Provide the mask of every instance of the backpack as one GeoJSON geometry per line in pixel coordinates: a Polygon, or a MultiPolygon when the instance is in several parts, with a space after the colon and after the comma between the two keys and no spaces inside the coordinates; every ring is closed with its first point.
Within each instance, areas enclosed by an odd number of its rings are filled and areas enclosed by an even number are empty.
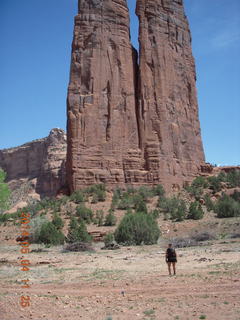
{"type": "Polygon", "coordinates": [[[174,248],[168,248],[167,250],[168,258],[176,258],[176,253],[174,248]]]}

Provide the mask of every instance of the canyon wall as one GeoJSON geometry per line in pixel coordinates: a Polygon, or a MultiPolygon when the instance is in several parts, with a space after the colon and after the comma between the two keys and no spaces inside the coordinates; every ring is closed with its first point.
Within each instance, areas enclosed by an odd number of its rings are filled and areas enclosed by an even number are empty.
{"type": "Polygon", "coordinates": [[[17,202],[21,200],[25,200],[30,194],[37,195],[41,198],[46,196],[50,197],[56,195],[60,188],[64,187],[65,181],[65,173],[66,151],[67,147],[66,140],[66,133],[61,129],[52,129],[48,137],[30,142],[18,147],[0,150],[0,166],[7,174],[7,182],[13,192],[13,197],[15,197],[12,202],[17,202]]]}

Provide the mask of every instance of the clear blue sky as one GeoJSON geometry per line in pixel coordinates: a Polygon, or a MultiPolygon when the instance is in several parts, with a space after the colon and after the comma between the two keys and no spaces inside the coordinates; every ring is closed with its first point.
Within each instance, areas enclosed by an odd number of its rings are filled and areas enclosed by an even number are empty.
{"type": "MultiPolygon", "coordinates": [[[[66,97],[69,74],[71,46],[73,31],[73,18],[77,11],[77,0],[0,0],[0,37],[1,41],[0,60],[0,104],[1,125],[0,134],[0,149],[16,146],[29,141],[46,136],[53,127],[66,128],[66,97]]],[[[216,164],[240,164],[240,16],[240,0],[185,0],[185,9],[190,22],[193,41],[193,50],[196,61],[197,71],[197,81],[201,126],[205,152],[207,161],[216,164]]],[[[128,0],[131,14],[132,40],[134,45],[138,47],[138,22],[134,13],[135,9],[135,0],[128,0]]]]}

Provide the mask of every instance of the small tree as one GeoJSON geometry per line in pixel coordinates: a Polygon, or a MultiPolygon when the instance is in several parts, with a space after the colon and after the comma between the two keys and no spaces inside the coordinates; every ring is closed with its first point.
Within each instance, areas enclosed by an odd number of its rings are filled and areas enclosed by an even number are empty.
{"type": "Polygon", "coordinates": [[[217,202],[215,206],[215,212],[217,213],[217,217],[220,218],[224,218],[235,217],[240,216],[240,204],[228,195],[224,194],[217,202]]]}
{"type": "Polygon", "coordinates": [[[146,213],[148,212],[146,203],[146,199],[145,201],[141,196],[137,199],[135,199],[136,202],[134,207],[135,207],[136,212],[141,212],[146,213]]]}
{"type": "Polygon", "coordinates": [[[55,212],[52,220],[52,222],[58,230],[62,229],[64,225],[64,223],[60,216],[56,213],[55,212]]]}
{"type": "Polygon", "coordinates": [[[104,225],[107,226],[112,226],[116,225],[117,220],[116,217],[112,211],[110,211],[106,217],[105,220],[104,225]]]}
{"type": "Polygon", "coordinates": [[[204,197],[205,205],[208,211],[212,211],[214,208],[214,204],[209,195],[207,194],[206,193],[204,197]]]}
{"type": "Polygon", "coordinates": [[[221,179],[219,179],[219,177],[214,176],[210,176],[209,178],[208,176],[209,187],[212,191],[213,189],[213,193],[219,192],[221,189],[221,179]]]}
{"type": "Polygon", "coordinates": [[[190,219],[198,220],[203,218],[204,214],[204,212],[202,208],[200,203],[197,201],[190,203],[189,212],[187,218],[190,219]]]}
{"type": "Polygon", "coordinates": [[[86,207],[85,206],[85,205],[80,204],[82,205],[79,205],[76,209],[76,213],[78,217],[82,220],[83,220],[87,223],[91,223],[91,222],[93,218],[93,213],[91,209],[86,207]]]}
{"type": "Polygon", "coordinates": [[[4,211],[8,209],[9,205],[10,190],[7,184],[6,182],[5,184],[6,174],[0,167],[0,214],[4,212],[4,211]]]}
{"type": "Polygon", "coordinates": [[[108,233],[104,238],[104,243],[106,247],[115,241],[114,234],[112,233],[108,233]]]}
{"type": "Polygon", "coordinates": [[[85,201],[85,197],[83,192],[79,190],[71,194],[70,199],[71,200],[77,204],[83,203],[85,201]]]}
{"type": "Polygon", "coordinates": [[[164,197],[165,193],[165,191],[162,185],[160,184],[159,184],[154,187],[153,188],[153,194],[160,197],[160,198],[164,197]]]}
{"type": "Polygon", "coordinates": [[[41,228],[39,236],[39,242],[42,243],[46,244],[55,245],[63,244],[65,238],[62,232],[56,228],[52,222],[45,222],[41,227],[41,228]]]}
{"type": "Polygon", "coordinates": [[[95,220],[97,225],[99,226],[103,226],[104,222],[104,215],[103,210],[97,210],[95,220]]]}
{"type": "Polygon", "coordinates": [[[88,234],[86,226],[83,220],[82,222],[81,220],[80,225],[77,221],[76,218],[73,217],[70,222],[69,227],[67,238],[67,241],[71,243],[78,242],[78,241],[83,242],[91,242],[92,237],[88,234]]]}
{"type": "Polygon", "coordinates": [[[153,216],[143,213],[137,212],[139,213],[129,213],[124,216],[118,227],[115,232],[115,238],[117,242],[127,245],[155,244],[160,236],[160,231],[157,223],[153,216]]]}

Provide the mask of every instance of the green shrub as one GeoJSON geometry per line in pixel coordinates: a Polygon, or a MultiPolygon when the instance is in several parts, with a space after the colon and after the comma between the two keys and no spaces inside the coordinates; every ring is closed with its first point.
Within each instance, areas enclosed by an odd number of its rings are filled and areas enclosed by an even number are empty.
{"type": "Polygon", "coordinates": [[[205,194],[204,197],[205,205],[208,211],[212,211],[214,208],[214,204],[209,195],[207,194],[205,194]]]}
{"type": "Polygon", "coordinates": [[[240,203],[240,192],[239,192],[235,190],[233,194],[231,195],[231,199],[232,198],[236,201],[240,203]]]}
{"type": "Polygon", "coordinates": [[[170,219],[176,221],[183,221],[186,217],[187,212],[187,208],[185,203],[184,200],[180,199],[178,199],[178,204],[177,208],[173,209],[171,213],[170,211],[170,219]]]}
{"type": "Polygon", "coordinates": [[[114,234],[112,233],[108,233],[104,238],[104,243],[106,247],[115,241],[114,234]]]}
{"type": "Polygon", "coordinates": [[[97,203],[99,201],[105,201],[106,197],[106,192],[105,185],[103,184],[96,184],[98,185],[93,185],[85,189],[84,192],[86,194],[93,197],[92,199],[92,203],[97,203]]]}
{"type": "Polygon", "coordinates": [[[29,224],[31,232],[31,242],[35,243],[39,243],[39,237],[41,229],[43,224],[47,223],[48,221],[45,216],[38,216],[31,218],[30,224],[29,224]]]}
{"type": "Polygon", "coordinates": [[[226,180],[229,184],[229,186],[233,188],[236,187],[240,187],[240,170],[234,169],[236,170],[230,171],[230,172],[226,174],[226,180]]]}
{"type": "Polygon", "coordinates": [[[153,217],[155,219],[159,218],[160,214],[159,210],[157,209],[153,209],[155,210],[150,211],[149,215],[150,213],[153,217]]]}
{"type": "Polygon", "coordinates": [[[224,194],[216,203],[214,212],[215,211],[217,213],[217,217],[219,218],[223,218],[234,217],[240,216],[240,204],[228,195],[224,194]]]}
{"type": "Polygon", "coordinates": [[[187,208],[185,203],[183,199],[180,199],[174,196],[170,198],[166,198],[164,197],[160,199],[159,200],[157,205],[164,213],[165,219],[169,218],[176,221],[181,221],[185,219],[187,212],[187,208]]]}
{"type": "Polygon", "coordinates": [[[134,198],[134,207],[136,212],[148,213],[146,212],[148,212],[146,204],[146,200],[144,200],[140,195],[136,195],[138,196],[134,198]]]}
{"type": "Polygon", "coordinates": [[[77,205],[76,211],[76,215],[82,220],[83,220],[87,223],[91,223],[93,218],[93,213],[91,209],[86,207],[84,207],[86,206],[82,204],[78,206],[77,205]]]}
{"type": "Polygon", "coordinates": [[[60,216],[56,213],[55,213],[53,217],[52,222],[58,230],[62,229],[64,225],[64,223],[60,216]]]}
{"type": "Polygon", "coordinates": [[[116,189],[113,194],[111,206],[111,209],[114,210],[117,208],[120,198],[121,194],[121,190],[120,189],[116,189]]]}
{"type": "Polygon", "coordinates": [[[148,199],[153,197],[154,195],[153,189],[146,186],[142,186],[138,188],[135,192],[137,194],[146,202],[148,199]]]}
{"type": "Polygon", "coordinates": [[[220,177],[210,176],[212,177],[208,177],[209,187],[212,191],[213,190],[214,193],[219,192],[221,189],[221,179],[218,178],[220,177]]]}
{"type": "Polygon", "coordinates": [[[114,235],[117,242],[127,245],[131,245],[152,244],[157,243],[160,233],[160,231],[157,223],[153,216],[143,213],[137,212],[139,213],[129,213],[125,215],[116,230],[114,235]]]}
{"type": "Polygon", "coordinates": [[[71,194],[70,199],[72,201],[77,204],[79,204],[85,202],[85,197],[83,192],[79,190],[71,194]]]}
{"type": "Polygon", "coordinates": [[[162,185],[160,184],[157,185],[153,187],[153,193],[155,196],[159,196],[160,198],[164,197],[165,193],[165,191],[162,185]]]}
{"type": "Polygon", "coordinates": [[[115,215],[114,215],[112,211],[110,211],[107,215],[105,219],[104,225],[107,226],[112,226],[116,225],[117,220],[115,215]]]}
{"type": "Polygon", "coordinates": [[[197,201],[191,203],[189,208],[189,212],[187,216],[188,219],[192,219],[197,220],[202,219],[204,215],[204,212],[202,208],[200,203],[197,201]]]}
{"type": "Polygon", "coordinates": [[[194,187],[199,188],[207,188],[208,186],[208,181],[206,180],[207,179],[201,176],[197,176],[199,177],[196,177],[193,181],[191,185],[194,187]]]}
{"type": "Polygon", "coordinates": [[[125,210],[126,210],[133,207],[134,203],[133,205],[133,197],[126,192],[124,193],[123,193],[121,198],[118,204],[118,209],[125,210]]]}
{"type": "Polygon", "coordinates": [[[83,220],[82,222],[81,220],[80,225],[77,221],[76,218],[73,217],[70,222],[69,227],[67,238],[67,241],[71,243],[78,242],[78,241],[83,242],[91,242],[92,239],[90,235],[88,234],[86,226],[83,220]]]}
{"type": "Polygon", "coordinates": [[[7,183],[5,183],[6,175],[6,174],[0,167],[0,214],[1,214],[6,210],[10,207],[9,206],[10,190],[7,183]]]}
{"type": "Polygon", "coordinates": [[[97,210],[95,219],[93,220],[95,220],[95,224],[97,224],[99,226],[103,226],[104,222],[104,215],[103,210],[97,210]]]}
{"type": "Polygon", "coordinates": [[[63,244],[65,238],[62,232],[57,229],[52,222],[45,222],[41,227],[41,229],[39,235],[39,242],[42,243],[52,245],[56,245],[63,244]]]}

